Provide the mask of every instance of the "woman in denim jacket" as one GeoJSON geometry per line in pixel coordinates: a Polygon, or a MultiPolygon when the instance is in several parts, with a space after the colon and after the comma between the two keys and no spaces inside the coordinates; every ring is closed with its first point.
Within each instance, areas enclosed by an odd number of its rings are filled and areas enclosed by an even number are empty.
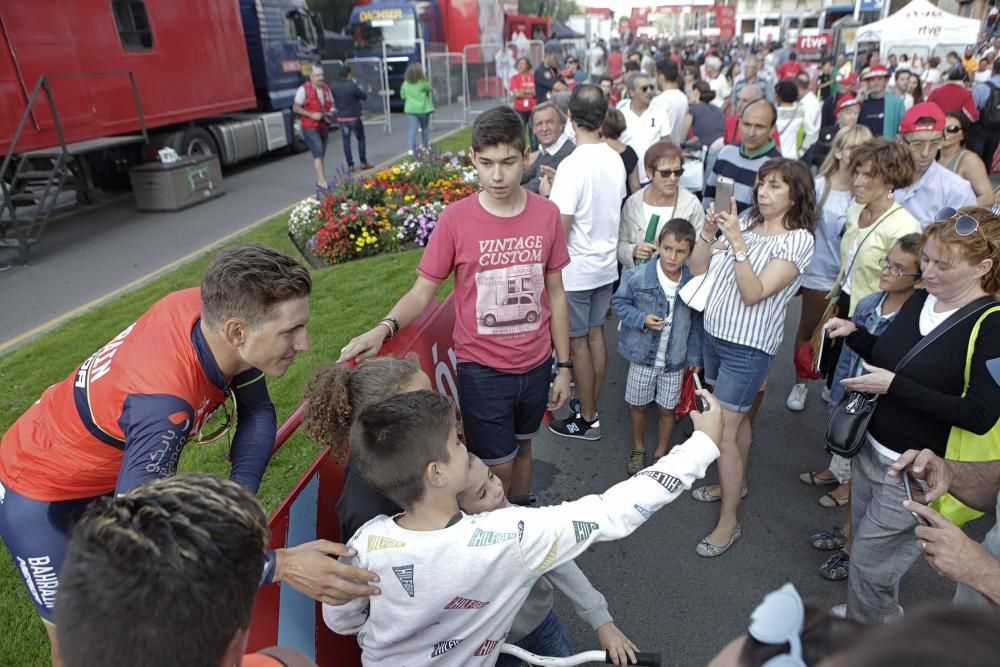
{"type": "Polygon", "coordinates": [[[690,367],[701,368],[701,314],[690,309],[677,295],[678,290],[693,276],[685,263],[695,242],[695,230],[692,224],[683,218],[673,218],[660,228],[657,246],[658,257],[627,272],[618,291],[612,299],[612,304],[621,321],[618,343],[618,352],[630,362],[625,398],[630,407],[633,443],[628,460],[627,471],[631,476],[646,466],[644,439],[647,406],[655,400],[659,414],[659,435],[654,461],[666,454],[674,423],[674,409],[678,403],[685,370],[690,367]]]}

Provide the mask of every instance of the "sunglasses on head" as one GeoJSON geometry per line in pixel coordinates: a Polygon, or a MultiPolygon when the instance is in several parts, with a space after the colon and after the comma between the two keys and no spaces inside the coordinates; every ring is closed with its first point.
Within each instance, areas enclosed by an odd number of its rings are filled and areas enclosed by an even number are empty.
{"type": "Polygon", "coordinates": [[[671,176],[679,179],[684,173],[684,168],[682,167],[677,169],[653,169],[652,171],[656,174],[665,179],[671,176]]]}
{"type": "Polygon", "coordinates": [[[974,217],[968,214],[959,214],[953,207],[945,207],[938,212],[935,220],[942,221],[955,218],[954,225],[954,232],[959,236],[964,238],[970,236],[978,231],[982,236],[988,247],[993,247],[988,238],[981,228],[978,220],[974,217]]]}

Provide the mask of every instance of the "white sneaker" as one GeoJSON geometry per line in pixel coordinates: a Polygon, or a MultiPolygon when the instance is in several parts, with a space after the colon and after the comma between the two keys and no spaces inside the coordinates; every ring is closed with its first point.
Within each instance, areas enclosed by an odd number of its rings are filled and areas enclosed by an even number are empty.
{"type": "Polygon", "coordinates": [[[831,396],[831,391],[829,387],[824,386],[823,391],[822,389],[821,397],[824,403],[829,403],[831,396]]]}
{"type": "Polygon", "coordinates": [[[796,411],[804,411],[808,390],[807,386],[803,383],[796,383],[793,386],[786,402],[786,405],[789,410],[796,411]]]}

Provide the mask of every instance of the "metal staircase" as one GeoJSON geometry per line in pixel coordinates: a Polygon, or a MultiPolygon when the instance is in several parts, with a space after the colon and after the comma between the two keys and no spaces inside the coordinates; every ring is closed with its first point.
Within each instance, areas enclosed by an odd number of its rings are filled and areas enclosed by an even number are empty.
{"type": "Polygon", "coordinates": [[[20,259],[24,264],[28,263],[31,248],[41,237],[63,191],[69,186],[89,195],[89,175],[84,165],[74,162],[74,157],[99,148],[137,141],[149,141],[134,76],[130,70],[40,77],[28,99],[27,105],[18,125],[5,158],[0,166],[0,248],[17,248],[20,259]],[[99,76],[121,74],[129,77],[142,134],[125,137],[118,137],[67,144],[53,95],[51,83],[53,78],[74,78],[84,76],[99,76]],[[41,129],[32,114],[43,90],[50,111],[58,142],[58,146],[18,154],[16,148],[27,123],[31,119],[36,129],[41,129]]]}

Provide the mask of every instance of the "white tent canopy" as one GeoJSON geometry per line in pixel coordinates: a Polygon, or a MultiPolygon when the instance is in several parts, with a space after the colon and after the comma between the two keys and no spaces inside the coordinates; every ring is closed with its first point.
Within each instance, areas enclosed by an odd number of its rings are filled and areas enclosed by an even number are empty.
{"type": "Polygon", "coordinates": [[[859,27],[857,33],[857,42],[880,42],[883,59],[893,52],[910,54],[919,53],[925,57],[934,54],[940,55],[949,50],[957,50],[960,54],[965,46],[976,44],[981,26],[979,20],[963,18],[943,11],[926,0],[913,0],[910,4],[883,20],[859,27]]]}

